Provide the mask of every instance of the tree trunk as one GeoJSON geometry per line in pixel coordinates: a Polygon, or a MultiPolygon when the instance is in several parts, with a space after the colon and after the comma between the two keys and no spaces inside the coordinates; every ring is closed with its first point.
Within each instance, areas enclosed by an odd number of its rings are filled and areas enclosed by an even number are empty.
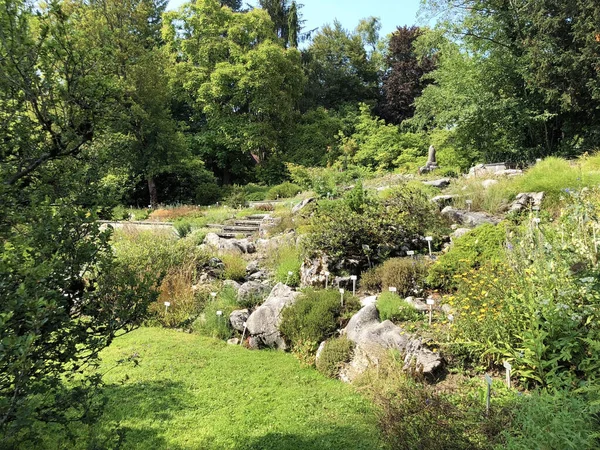
{"type": "Polygon", "coordinates": [[[158,197],[156,185],[154,178],[150,175],[147,180],[148,184],[149,191],[150,203],[151,208],[156,209],[158,206],[158,197]]]}

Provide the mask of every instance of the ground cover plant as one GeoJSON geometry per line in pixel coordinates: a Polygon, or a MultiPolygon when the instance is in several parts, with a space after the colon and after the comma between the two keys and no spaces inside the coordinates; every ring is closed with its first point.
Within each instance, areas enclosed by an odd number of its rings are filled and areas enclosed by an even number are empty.
{"type": "MultiPolygon", "coordinates": [[[[281,450],[337,448],[370,449],[386,448],[378,432],[373,407],[350,387],[333,380],[328,380],[313,369],[304,368],[289,354],[267,351],[255,352],[195,335],[157,328],[143,328],[119,340],[102,355],[108,401],[106,412],[99,423],[88,429],[90,436],[101,442],[122,440],[122,448],[161,448],[246,449],[281,450]],[[118,360],[134,358],[137,365],[117,364],[118,360]]],[[[48,434],[45,442],[48,448],[55,448],[57,442],[48,434]]],[[[82,439],[72,448],[87,448],[84,435],[82,439]]]]}
{"type": "Polygon", "coordinates": [[[383,292],[377,299],[377,308],[381,321],[388,320],[396,323],[410,321],[416,321],[422,318],[422,314],[416,310],[413,306],[409,304],[401,297],[398,294],[390,292],[383,292]]]}

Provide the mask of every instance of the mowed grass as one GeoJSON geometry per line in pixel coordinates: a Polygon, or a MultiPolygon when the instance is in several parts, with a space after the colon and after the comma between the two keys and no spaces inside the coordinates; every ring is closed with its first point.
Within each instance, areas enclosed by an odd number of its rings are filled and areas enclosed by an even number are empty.
{"type": "Polygon", "coordinates": [[[316,449],[385,449],[377,427],[374,407],[348,385],[323,377],[316,370],[302,367],[292,355],[273,351],[252,351],[195,335],[160,328],[142,328],[116,340],[102,355],[109,400],[104,418],[97,426],[109,432],[117,425],[125,431],[125,448],[134,449],[316,449]],[[117,361],[138,354],[139,365],[116,365],[117,361]]]}

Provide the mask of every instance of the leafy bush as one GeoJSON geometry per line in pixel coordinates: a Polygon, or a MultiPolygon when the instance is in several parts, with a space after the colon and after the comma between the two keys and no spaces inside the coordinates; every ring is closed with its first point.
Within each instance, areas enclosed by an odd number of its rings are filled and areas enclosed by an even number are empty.
{"type": "Polygon", "coordinates": [[[285,283],[290,286],[295,287],[299,286],[300,282],[300,268],[302,263],[301,259],[300,250],[295,246],[282,245],[275,249],[270,256],[271,259],[269,263],[273,266],[275,273],[275,281],[285,283]],[[292,271],[292,275],[288,274],[292,271]]]}
{"type": "Polygon", "coordinates": [[[275,200],[281,198],[290,198],[295,197],[298,193],[302,192],[302,187],[295,184],[288,182],[286,182],[279,185],[273,187],[267,192],[266,199],[271,200],[275,200]]]}
{"type": "Polygon", "coordinates": [[[511,361],[514,375],[528,386],[548,386],[554,389],[569,388],[584,382],[589,385],[598,385],[600,370],[600,331],[597,309],[599,298],[600,273],[595,222],[585,218],[597,217],[600,212],[600,192],[594,190],[573,195],[558,222],[525,225],[515,233],[506,249],[506,263],[500,266],[472,269],[456,277],[458,289],[449,302],[456,312],[451,334],[451,345],[464,347],[487,364],[511,361]]]}
{"type": "Polygon", "coordinates": [[[230,313],[239,308],[237,301],[237,294],[233,288],[225,287],[218,294],[216,298],[210,297],[201,315],[194,323],[192,328],[194,332],[215,338],[224,340],[229,339],[232,335],[233,331],[230,326],[229,319],[230,313]],[[221,314],[216,313],[221,312],[221,314]]]}
{"type": "Polygon", "coordinates": [[[223,262],[225,266],[224,274],[223,275],[224,279],[228,279],[236,281],[244,281],[246,276],[246,272],[247,262],[244,258],[236,254],[224,254],[220,257],[223,262]]]}
{"type": "Polygon", "coordinates": [[[317,370],[326,376],[332,378],[337,378],[342,364],[350,361],[351,359],[354,346],[353,342],[343,336],[343,337],[328,339],[325,343],[323,348],[316,363],[317,370]]]}
{"type": "Polygon", "coordinates": [[[437,236],[444,231],[439,215],[423,191],[411,185],[405,185],[390,192],[387,198],[381,200],[366,196],[363,201],[362,212],[354,211],[346,201],[320,201],[310,223],[309,233],[304,242],[309,255],[324,253],[331,257],[334,264],[351,260],[358,261],[360,267],[366,267],[370,264],[402,252],[402,248],[407,245],[416,250],[427,247],[420,237],[425,233],[437,236]]]}
{"type": "Polygon", "coordinates": [[[340,167],[320,168],[309,168],[302,166],[291,164],[287,164],[288,170],[290,172],[292,181],[306,190],[311,190],[322,197],[337,196],[343,191],[342,186],[354,183],[358,180],[367,178],[374,175],[368,168],[356,166],[346,166],[344,171],[340,167]]]}
{"type": "Polygon", "coordinates": [[[481,402],[478,395],[471,395],[458,405],[453,402],[453,398],[436,390],[436,386],[416,381],[403,371],[404,360],[402,356],[395,352],[390,352],[379,357],[379,366],[366,371],[354,384],[379,406],[379,424],[391,448],[403,450],[423,449],[434,450],[473,450],[490,448],[492,443],[488,435],[493,435],[501,429],[507,421],[506,414],[496,413],[494,408],[488,420],[483,417],[481,402]]]}
{"type": "Polygon", "coordinates": [[[395,323],[398,322],[415,321],[419,320],[422,316],[416,309],[397,294],[390,292],[383,292],[377,299],[376,305],[379,312],[380,317],[382,321],[386,320],[390,320],[395,323]]]}
{"type": "Polygon", "coordinates": [[[376,267],[370,268],[361,273],[360,280],[360,286],[365,290],[369,292],[377,292],[381,291],[382,287],[382,282],[380,266],[376,267]]]}
{"type": "Polygon", "coordinates": [[[505,261],[504,250],[507,238],[507,222],[502,222],[496,226],[489,224],[482,225],[455,240],[447,253],[441,255],[430,268],[427,280],[428,284],[436,288],[451,289],[457,286],[455,276],[486,264],[494,267],[505,261]]]}
{"type": "Polygon", "coordinates": [[[233,208],[237,208],[246,207],[248,203],[247,194],[243,187],[238,186],[234,186],[230,188],[230,189],[224,201],[226,205],[233,208]]]}
{"type": "Polygon", "coordinates": [[[160,296],[158,300],[151,305],[150,309],[154,314],[154,319],[164,326],[179,326],[197,315],[202,303],[202,299],[195,296],[191,287],[197,282],[198,268],[208,260],[208,256],[199,249],[192,240],[184,239],[178,239],[170,233],[118,231],[114,233],[112,245],[116,260],[128,267],[138,277],[152,276],[156,281],[160,296]],[[171,305],[169,312],[165,312],[164,301],[169,301],[171,305]]]}
{"type": "Polygon", "coordinates": [[[284,337],[293,349],[302,343],[311,342],[310,352],[315,353],[320,342],[332,336],[338,329],[343,327],[354,312],[360,310],[360,303],[357,298],[347,294],[344,297],[344,306],[341,305],[340,293],[336,290],[319,290],[307,289],[294,304],[284,309],[281,316],[282,320],[279,328],[284,337]]]}
{"type": "Polygon", "coordinates": [[[501,434],[504,442],[495,449],[518,450],[527,450],[535,448],[546,449],[574,449],[589,450],[598,448],[598,434],[600,430],[597,419],[587,403],[572,393],[561,391],[552,394],[542,391],[523,396],[516,405],[510,427],[501,434]]]}
{"type": "Polygon", "coordinates": [[[190,234],[192,230],[192,226],[190,222],[183,220],[181,220],[174,223],[174,227],[177,234],[179,238],[184,238],[189,234],[190,234]]]}
{"type": "Polygon", "coordinates": [[[428,269],[428,265],[423,259],[417,258],[393,258],[386,261],[378,269],[381,279],[381,284],[384,291],[391,287],[396,287],[399,295],[404,297],[421,292],[428,269]]]}

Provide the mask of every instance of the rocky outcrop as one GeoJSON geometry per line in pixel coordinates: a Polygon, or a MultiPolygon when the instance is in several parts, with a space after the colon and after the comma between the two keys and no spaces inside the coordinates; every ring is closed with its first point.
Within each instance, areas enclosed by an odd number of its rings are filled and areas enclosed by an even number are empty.
{"type": "Polygon", "coordinates": [[[483,212],[475,212],[456,209],[450,206],[448,206],[441,211],[441,214],[454,223],[474,228],[485,223],[498,224],[500,220],[483,212]]]}
{"type": "Polygon", "coordinates": [[[281,313],[284,308],[293,304],[296,300],[300,293],[294,291],[289,287],[280,282],[273,288],[265,302],[250,315],[247,321],[247,331],[250,337],[249,342],[250,347],[255,349],[265,347],[281,349],[286,349],[286,344],[278,329],[281,318],[281,313]]]}
{"type": "Polygon", "coordinates": [[[212,247],[218,251],[240,254],[251,254],[256,252],[256,248],[253,242],[248,239],[230,239],[222,238],[215,233],[208,233],[203,241],[205,245],[212,247]]]}
{"type": "MultiPolygon", "coordinates": [[[[301,266],[300,271],[301,285],[302,287],[317,286],[325,286],[327,275],[325,274],[329,273],[329,259],[325,254],[311,259],[309,258],[304,260],[301,266]]],[[[329,280],[331,285],[331,277],[329,280]]]]}
{"type": "Polygon", "coordinates": [[[352,361],[342,368],[339,378],[350,382],[372,365],[377,365],[381,356],[389,349],[399,350],[404,356],[405,368],[418,370],[425,374],[431,374],[441,367],[443,362],[439,354],[431,351],[423,344],[422,340],[411,335],[389,321],[380,322],[379,316],[375,303],[364,307],[352,317],[345,330],[347,337],[356,345],[352,361]]]}
{"type": "Polygon", "coordinates": [[[439,208],[442,208],[449,205],[453,202],[454,199],[458,197],[457,195],[439,195],[432,198],[431,201],[436,204],[439,208]]]}
{"type": "Polygon", "coordinates": [[[225,280],[223,283],[223,287],[227,287],[233,289],[236,293],[240,291],[239,290],[241,286],[241,284],[233,280],[225,280]]]}
{"type": "Polygon", "coordinates": [[[242,304],[244,303],[261,301],[270,291],[270,287],[257,281],[248,281],[240,286],[237,297],[238,303],[242,304]]]}
{"type": "Polygon", "coordinates": [[[531,192],[527,193],[521,193],[516,196],[515,201],[510,205],[509,212],[517,213],[522,211],[530,207],[537,208],[541,208],[542,203],[544,196],[544,192],[531,192]]]}

